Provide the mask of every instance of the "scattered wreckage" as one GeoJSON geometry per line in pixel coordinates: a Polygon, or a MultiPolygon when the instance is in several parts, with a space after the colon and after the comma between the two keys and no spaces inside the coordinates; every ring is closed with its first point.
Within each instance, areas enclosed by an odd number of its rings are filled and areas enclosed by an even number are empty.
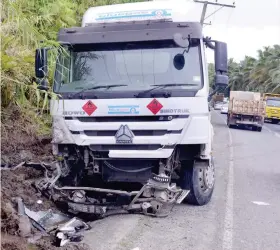
{"type": "MultiPolygon", "coordinates": [[[[47,235],[52,235],[53,237],[54,245],[58,247],[63,246],[69,242],[78,242],[82,241],[83,237],[82,232],[91,228],[87,223],[80,219],[75,217],[71,218],[67,215],[62,213],[53,212],[52,210],[35,212],[27,208],[20,197],[17,198],[18,203],[19,221],[19,229],[21,237],[29,237],[31,234],[31,225],[39,231],[42,232],[40,236],[47,235]]],[[[30,237],[29,240],[31,243],[34,239],[34,237],[30,237]]],[[[36,236],[35,239],[36,242],[36,236]]]]}
{"type": "Polygon", "coordinates": [[[56,162],[50,165],[43,164],[45,171],[45,177],[37,181],[35,185],[38,190],[58,204],[68,206],[68,211],[74,214],[82,213],[93,214],[99,217],[105,217],[112,214],[121,213],[140,213],[153,216],[167,216],[168,212],[175,204],[179,204],[185,199],[189,192],[188,190],[184,190],[176,186],[175,182],[170,184],[171,176],[165,175],[166,166],[162,164],[160,175],[152,174],[151,178],[144,184],[140,190],[136,191],[126,191],[114,189],[100,188],[88,186],[62,186],[65,180],[63,179],[68,177],[70,169],[65,169],[66,165],[61,162],[56,162]]]}
{"type": "MultiPolygon", "coordinates": [[[[38,177],[30,183],[36,189],[44,196],[53,201],[63,212],[59,212],[55,209],[46,209],[33,211],[31,206],[25,205],[23,197],[13,197],[12,200],[17,206],[19,221],[18,223],[20,236],[28,239],[28,242],[33,243],[38,240],[37,236],[51,236],[52,240],[57,247],[63,246],[69,242],[80,242],[83,238],[83,231],[92,229],[82,218],[91,218],[86,215],[94,215],[98,218],[103,218],[112,214],[127,213],[139,213],[152,216],[162,217],[167,216],[174,205],[182,202],[189,192],[177,187],[176,184],[170,184],[170,177],[164,174],[166,170],[166,166],[162,164],[162,175],[153,174],[151,178],[137,191],[126,191],[114,189],[99,188],[90,186],[84,187],[79,185],[73,186],[64,186],[64,184],[69,182],[65,178],[72,174],[67,169],[63,168],[64,164],[60,161],[49,163],[22,163],[15,167],[10,168],[2,166],[1,170],[11,170],[16,172],[21,168],[39,170],[43,170],[43,176],[38,177]],[[39,235],[32,234],[32,226],[40,232],[39,235]]],[[[37,203],[39,206],[45,202],[38,198],[37,203]]]]}
{"type": "Polygon", "coordinates": [[[88,223],[83,220],[68,213],[62,209],[61,211],[51,202],[43,197],[39,198],[38,193],[34,187],[34,181],[43,174],[41,164],[35,163],[29,163],[23,162],[14,167],[9,165],[1,165],[1,178],[4,178],[2,183],[1,192],[2,195],[1,206],[1,231],[5,234],[17,236],[24,238],[27,242],[35,245],[40,243],[46,250],[50,246],[62,247],[69,242],[74,242],[76,243],[69,248],[77,246],[77,249],[88,249],[83,244],[79,244],[83,238],[83,231],[91,229],[88,223]],[[48,239],[45,242],[42,238],[48,239]],[[14,183],[10,183],[13,179],[14,183]]]}

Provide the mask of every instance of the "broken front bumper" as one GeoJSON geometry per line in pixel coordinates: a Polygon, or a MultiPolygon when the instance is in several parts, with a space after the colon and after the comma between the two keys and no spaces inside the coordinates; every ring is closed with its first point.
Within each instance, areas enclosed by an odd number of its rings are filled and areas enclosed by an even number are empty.
{"type": "Polygon", "coordinates": [[[141,213],[154,216],[167,216],[172,208],[172,205],[181,203],[185,199],[189,192],[189,190],[183,190],[177,187],[175,183],[171,183],[171,178],[163,174],[159,175],[153,174],[151,178],[147,181],[139,191],[133,191],[129,192],[121,190],[107,189],[92,187],[66,187],[68,186],[60,187],[57,185],[62,174],[61,168],[59,163],[55,163],[56,169],[52,169],[52,177],[49,178],[50,174],[46,167],[45,178],[36,183],[36,187],[43,193],[48,195],[53,201],[67,204],[69,212],[76,213],[85,213],[94,214],[102,217],[117,213],[141,213]],[[115,202],[112,202],[112,197],[127,197],[126,202],[119,202],[117,198],[115,202]],[[167,210],[170,208],[167,213],[162,214],[162,210],[167,210]],[[99,194],[103,194],[103,198],[99,199],[99,194]],[[109,198],[109,202],[104,196],[109,198]]]}

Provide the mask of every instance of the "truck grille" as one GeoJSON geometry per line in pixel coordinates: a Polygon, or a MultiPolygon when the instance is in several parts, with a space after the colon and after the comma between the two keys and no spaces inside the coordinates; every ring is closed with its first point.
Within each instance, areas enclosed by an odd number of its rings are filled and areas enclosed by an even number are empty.
{"type": "MultiPolygon", "coordinates": [[[[133,131],[132,131],[135,136],[162,136],[168,134],[181,134],[182,130],[169,131],[165,130],[135,130],[133,131]]],[[[115,136],[115,135],[117,132],[117,130],[111,131],[92,131],[87,130],[83,131],[83,133],[88,136],[115,136]]],[[[76,131],[71,131],[72,134],[80,134],[80,132],[76,131]]]]}
{"type": "Polygon", "coordinates": [[[180,115],[168,116],[164,116],[122,116],[88,117],[64,117],[67,126],[77,144],[97,146],[99,151],[100,150],[156,150],[169,145],[176,145],[179,141],[184,128],[188,121],[188,115],[180,115]],[[115,136],[121,127],[126,125],[133,134],[132,141],[129,145],[120,145],[120,143],[115,136]]]}
{"type": "MultiPolygon", "coordinates": [[[[161,148],[162,148],[162,146],[158,144],[146,145],[140,145],[130,144],[128,145],[90,145],[89,148],[94,151],[101,151],[118,150],[157,150],[161,148]]],[[[176,146],[172,145],[170,146],[166,146],[163,148],[168,149],[172,149],[176,146]]]]}
{"type": "Polygon", "coordinates": [[[184,115],[178,116],[180,115],[177,115],[173,116],[128,116],[122,117],[118,116],[110,117],[65,117],[65,120],[71,120],[76,119],[80,121],[81,122],[146,122],[165,121],[169,121],[175,119],[179,119],[186,118],[190,117],[188,115],[184,115]]]}

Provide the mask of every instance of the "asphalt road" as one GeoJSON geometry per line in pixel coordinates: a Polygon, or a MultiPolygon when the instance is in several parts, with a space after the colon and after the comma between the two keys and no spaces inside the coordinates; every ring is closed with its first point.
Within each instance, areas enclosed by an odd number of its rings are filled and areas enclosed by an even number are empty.
{"type": "Polygon", "coordinates": [[[88,243],[93,250],[149,250],[153,249],[166,250],[207,250],[217,250],[221,249],[236,250],[280,250],[280,126],[266,123],[262,132],[238,129],[228,129],[225,123],[225,116],[214,111],[212,115],[212,121],[215,133],[214,140],[214,155],[216,171],[216,183],[214,193],[211,201],[208,205],[201,207],[186,205],[175,206],[171,214],[166,218],[154,218],[138,215],[132,215],[114,216],[91,223],[92,230],[85,233],[84,242],[88,243]]]}

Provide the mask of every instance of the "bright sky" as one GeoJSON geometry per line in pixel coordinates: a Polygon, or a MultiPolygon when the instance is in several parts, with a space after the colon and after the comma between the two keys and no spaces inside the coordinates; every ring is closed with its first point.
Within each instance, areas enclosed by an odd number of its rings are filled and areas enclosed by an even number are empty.
{"type": "MultiPolygon", "coordinates": [[[[212,26],[205,27],[204,32],[205,35],[210,36],[215,39],[227,42],[228,46],[228,51],[229,57],[232,57],[236,60],[242,60],[245,55],[253,56],[257,56],[257,50],[262,48],[262,47],[276,44],[280,44],[280,0],[235,0],[236,7],[235,9],[228,8],[224,8],[206,20],[207,22],[212,21],[212,26]]],[[[206,16],[212,13],[212,12],[219,7],[209,7],[209,9],[206,16]]],[[[234,0],[220,0],[217,2],[231,4],[234,0]]],[[[208,51],[208,61],[213,61],[213,57],[208,51]]]]}
{"type": "MultiPolygon", "coordinates": [[[[270,46],[276,44],[280,44],[280,0],[217,0],[220,3],[231,4],[235,1],[236,8],[223,8],[214,15],[205,20],[205,22],[212,22],[212,26],[205,26],[204,31],[204,36],[209,36],[216,40],[225,41],[228,45],[228,56],[233,58],[238,61],[243,59],[245,55],[256,57],[258,50],[265,46],[270,46]]],[[[208,5],[206,17],[219,8],[219,6],[212,6],[208,5]]],[[[210,50],[207,51],[207,58],[208,62],[213,62],[214,60],[213,52],[210,50]]],[[[198,4],[195,15],[200,16],[202,8],[202,4],[198,4]]],[[[166,1],[170,1],[175,4],[177,0],[164,0],[166,1]]],[[[210,1],[215,2],[216,0],[207,0],[210,1]]],[[[188,2],[193,0],[184,0],[188,2]]]]}

